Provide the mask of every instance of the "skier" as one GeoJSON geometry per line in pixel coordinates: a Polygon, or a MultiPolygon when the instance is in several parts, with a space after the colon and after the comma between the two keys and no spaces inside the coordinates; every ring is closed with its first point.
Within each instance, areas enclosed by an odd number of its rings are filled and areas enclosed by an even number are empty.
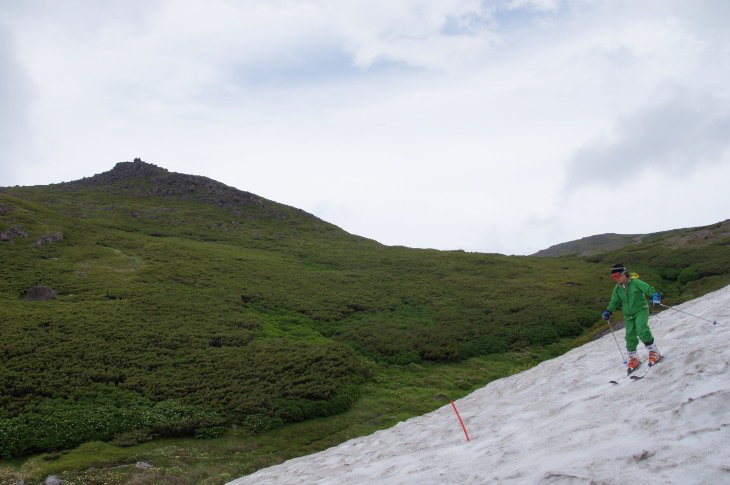
{"type": "Polygon", "coordinates": [[[641,363],[638,357],[637,348],[639,340],[643,342],[649,352],[648,366],[652,366],[661,361],[663,357],[659,352],[648,324],[649,310],[646,297],[651,297],[651,304],[659,307],[661,300],[661,294],[648,284],[637,277],[630,277],[626,267],[620,262],[611,267],[611,278],[617,283],[613,290],[608,307],[602,314],[604,320],[608,321],[615,310],[620,304],[625,320],[625,335],[628,360],[627,373],[632,373],[641,363]]]}

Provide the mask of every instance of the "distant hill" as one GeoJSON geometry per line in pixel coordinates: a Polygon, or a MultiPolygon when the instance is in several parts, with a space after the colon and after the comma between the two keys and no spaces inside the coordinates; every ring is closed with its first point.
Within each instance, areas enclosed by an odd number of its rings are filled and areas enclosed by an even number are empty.
{"type": "Polygon", "coordinates": [[[561,243],[539,251],[532,256],[550,257],[567,256],[586,257],[616,251],[626,247],[643,243],[648,245],[659,243],[676,248],[694,245],[705,245],[714,243],[730,236],[730,219],[713,225],[693,228],[678,229],[649,234],[617,234],[611,233],[586,237],[578,240],[561,243]]]}
{"type": "Polygon", "coordinates": [[[583,238],[578,240],[560,243],[534,253],[533,256],[551,257],[572,255],[579,256],[583,256],[592,255],[617,249],[628,244],[640,242],[644,235],[640,234],[627,235],[611,233],[596,235],[583,238]]]}

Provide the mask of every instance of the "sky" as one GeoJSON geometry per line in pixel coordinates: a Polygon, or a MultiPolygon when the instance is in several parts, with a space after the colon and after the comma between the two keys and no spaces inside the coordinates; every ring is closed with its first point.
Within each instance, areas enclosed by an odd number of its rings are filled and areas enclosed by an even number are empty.
{"type": "Polygon", "coordinates": [[[306,211],[355,234],[389,245],[489,253],[526,255],[559,243],[603,233],[640,234],[712,224],[730,218],[730,82],[730,2],[719,0],[305,0],[0,0],[0,186],[39,185],[75,180],[111,170],[116,163],[138,158],[174,172],[205,176],[247,192],[306,211]]]}
{"type": "MultiPolygon", "coordinates": [[[[404,421],[391,428],[348,441],[336,447],[285,462],[244,477],[219,477],[233,485],[297,485],[302,483],[321,485],[361,484],[414,485],[443,483],[464,484],[592,484],[621,485],[630,483],[699,484],[730,483],[730,379],[730,286],[651,317],[650,325],[664,360],[649,369],[645,362],[632,375],[644,377],[638,380],[626,379],[622,357],[610,334],[529,370],[493,382],[467,396],[426,415],[404,421]]],[[[643,345],[639,350],[642,361],[648,357],[643,345]]],[[[623,338],[623,330],[617,330],[619,340],[623,338]]]]}

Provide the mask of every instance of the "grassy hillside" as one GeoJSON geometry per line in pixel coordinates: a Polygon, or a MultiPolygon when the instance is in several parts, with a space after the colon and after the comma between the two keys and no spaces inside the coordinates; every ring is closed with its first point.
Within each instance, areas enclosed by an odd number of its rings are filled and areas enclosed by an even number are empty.
{"type": "MultiPolygon", "coordinates": [[[[5,459],[72,448],[84,442],[106,441],[110,463],[149,452],[152,439],[192,437],[242,441],[271,436],[290,436],[277,444],[276,460],[325,446],[443,404],[446,394],[460,393],[563,352],[602,328],[599,317],[611,289],[606,267],[622,260],[668,294],[670,305],[730,283],[729,239],[724,225],[687,232],[683,239],[646,236],[641,243],[585,261],[572,257],[540,258],[388,247],[346,232],[311,215],[201,177],[176,174],[140,161],[118,164],[112,171],[68,184],[0,189],[0,451],[5,459]],[[27,301],[27,291],[37,284],[55,289],[58,297],[51,301],[27,301]],[[349,431],[340,433],[304,427],[324,420],[349,431]],[[306,444],[291,438],[292,430],[304,430],[306,444]],[[409,397],[394,390],[412,386],[415,390],[409,397]],[[125,456],[121,449],[139,450],[125,456]]],[[[237,474],[272,462],[259,458],[238,457],[237,474]]]]}

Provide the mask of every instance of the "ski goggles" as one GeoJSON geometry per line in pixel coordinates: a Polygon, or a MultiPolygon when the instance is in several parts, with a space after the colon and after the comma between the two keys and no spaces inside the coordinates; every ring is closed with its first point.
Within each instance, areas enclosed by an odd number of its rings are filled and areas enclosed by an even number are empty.
{"type": "Polygon", "coordinates": [[[611,277],[614,281],[619,282],[626,273],[625,269],[624,271],[616,272],[612,273],[611,276],[611,277]]]}

